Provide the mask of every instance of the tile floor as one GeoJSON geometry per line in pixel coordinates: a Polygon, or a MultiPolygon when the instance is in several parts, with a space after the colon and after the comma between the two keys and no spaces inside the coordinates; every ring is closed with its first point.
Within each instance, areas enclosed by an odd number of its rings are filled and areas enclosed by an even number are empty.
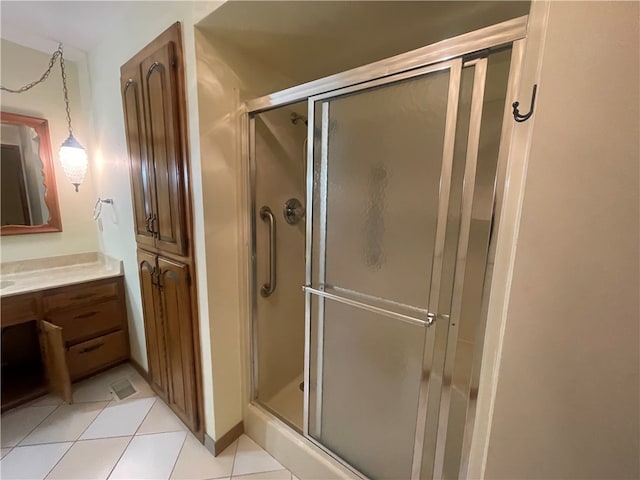
{"type": "Polygon", "coordinates": [[[292,480],[297,478],[244,434],[218,457],[213,457],[186,428],[130,365],[123,365],[74,385],[74,404],[66,405],[58,398],[46,396],[1,415],[1,447],[0,476],[3,480],[26,479],[92,480],[97,479],[173,479],[196,480],[222,479],[247,480],[292,480]],[[133,396],[119,402],[111,392],[110,384],[125,377],[130,379],[138,392],[133,396]]]}

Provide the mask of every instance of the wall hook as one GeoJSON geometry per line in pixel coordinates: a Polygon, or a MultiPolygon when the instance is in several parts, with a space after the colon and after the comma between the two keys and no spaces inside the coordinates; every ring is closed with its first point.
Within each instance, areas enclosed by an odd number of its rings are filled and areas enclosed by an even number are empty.
{"type": "Polygon", "coordinates": [[[534,107],[535,103],[537,88],[537,83],[533,87],[531,102],[530,111],[524,115],[520,114],[519,109],[518,111],[519,102],[517,101],[512,104],[513,110],[514,120],[517,122],[523,122],[529,119],[532,115],[534,111],[534,107]]]}

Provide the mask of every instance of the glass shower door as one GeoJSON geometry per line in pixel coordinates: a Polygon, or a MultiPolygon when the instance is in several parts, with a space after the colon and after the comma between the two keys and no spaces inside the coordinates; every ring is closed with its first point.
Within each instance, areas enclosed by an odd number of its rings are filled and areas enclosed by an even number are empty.
{"type": "Polygon", "coordinates": [[[308,198],[313,199],[307,222],[307,278],[306,295],[308,347],[307,361],[305,431],[309,436],[366,475],[377,478],[411,478],[420,473],[428,397],[439,396],[438,383],[429,380],[443,374],[433,370],[434,355],[444,355],[445,344],[438,346],[433,322],[439,321],[440,281],[444,266],[445,233],[462,62],[458,59],[313,97],[309,102],[309,132],[313,139],[309,147],[308,198]]]}

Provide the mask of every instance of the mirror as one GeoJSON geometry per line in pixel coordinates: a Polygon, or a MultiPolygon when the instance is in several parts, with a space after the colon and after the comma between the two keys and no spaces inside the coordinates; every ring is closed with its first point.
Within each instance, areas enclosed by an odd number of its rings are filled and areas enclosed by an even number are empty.
{"type": "Polygon", "coordinates": [[[4,112],[0,112],[0,141],[1,145],[0,166],[0,235],[10,235],[57,232],[62,230],[51,151],[48,122],[44,119],[4,112]]]}

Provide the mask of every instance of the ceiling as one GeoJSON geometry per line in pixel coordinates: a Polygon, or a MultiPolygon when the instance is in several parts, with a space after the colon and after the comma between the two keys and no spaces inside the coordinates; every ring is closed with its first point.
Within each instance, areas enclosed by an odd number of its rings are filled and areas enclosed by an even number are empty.
{"type": "Polygon", "coordinates": [[[530,4],[526,1],[398,1],[256,1],[238,0],[227,2],[196,25],[226,61],[238,73],[249,58],[254,66],[259,65],[271,72],[276,72],[290,81],[279,86],[284,88],[364,65],[490,25],[527,14],[530,4]]]}
{"type": "MultiPolygon", "coordinates": [[[[457,31],[461,24],[468,23],[469,30],[521,14],[528,9],[528,2],[481,1],[477,2],[464,1],[454,2],[430,1],[409,2],[399,1],[281,1],[233,1],[225,4],[199,24],[200,28],[239,50],[264,58],[277,51],[278,62],[292,64],[314,61],[310,51],[310,39],[323,50],[322,55],[333,54],[345,67],[349,66],[353,47],[364,42],[381,55],[388,56],[402,51],[399,45],[412,44],[419,46],[462,32],[457,31]]],[[[154,17],[159,9],[179,2],[153,1],[51,1],[0,0],[0,37],[24,46],[48,53],[54,52],[59,42],[63,43],[67,59],[77,61],[103,41],[109,35],[113,35],[130,15],[154,17]]]]}
{"type": "Polygon", "coordinates": [[[93,49],[108,35],[113,33],[135,6],[137,14],[148,10],[151,16],[158,7],[158,2],[97,1],[17,1],[1,0],[0,5],[0,36],[4,39],[31,48],[51,54],[57,47],[58,43],[63,43],[66,58],[77,61],[83,57],[85,53],[93,49]]]}

